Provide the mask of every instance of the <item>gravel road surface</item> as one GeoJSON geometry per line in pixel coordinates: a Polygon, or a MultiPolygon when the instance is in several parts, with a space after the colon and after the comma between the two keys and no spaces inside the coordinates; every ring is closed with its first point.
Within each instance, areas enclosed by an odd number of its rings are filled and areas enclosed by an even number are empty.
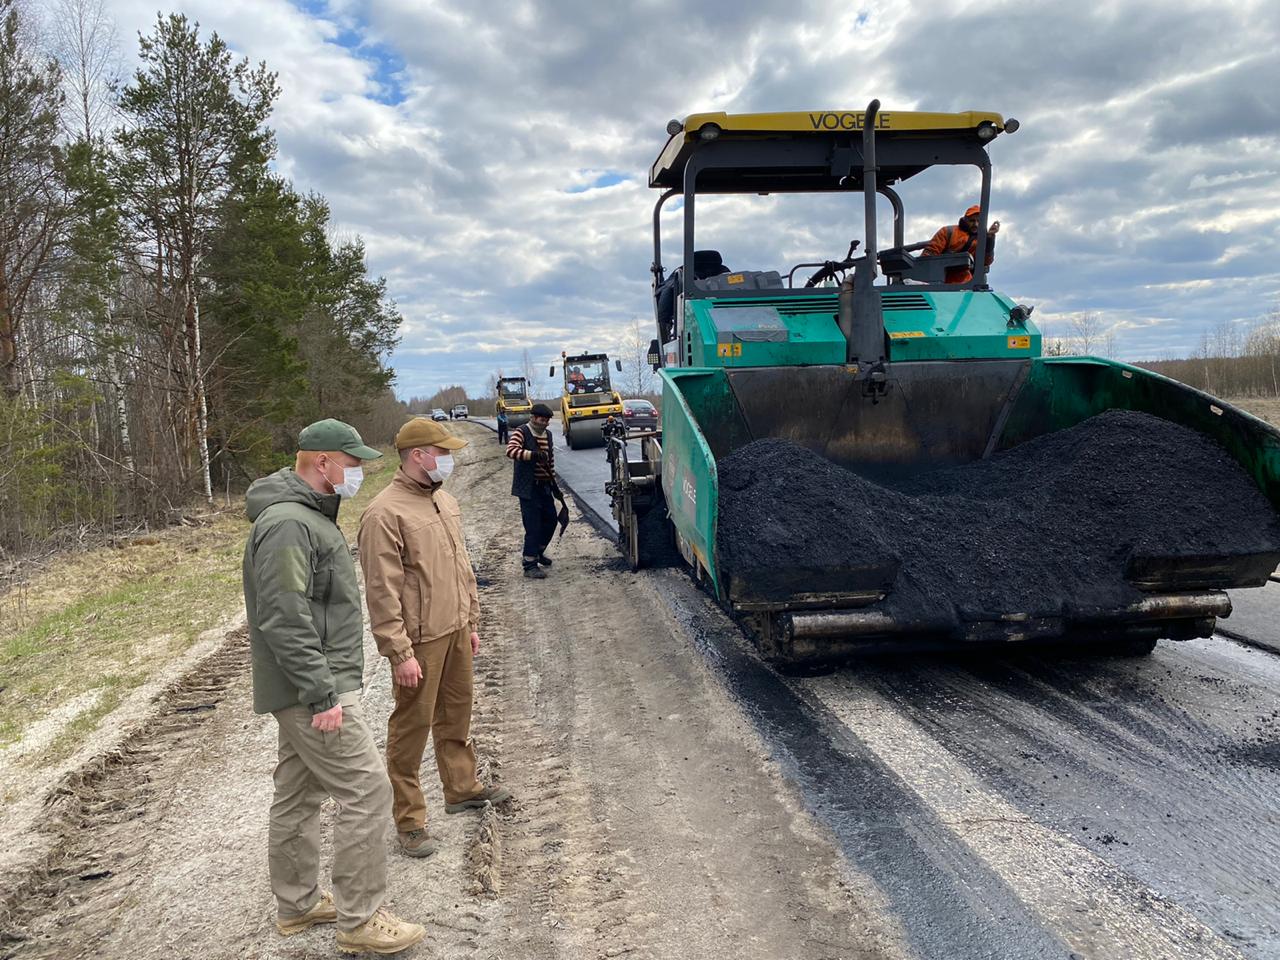
{"type": "MultiPolygon", "coordinates": [[[[476,423],[454,479],[482,583],[484,647],[477,661],[476,743],[487,775],[514,790],[515,803],[467,816],[442,817],[438,786],[429,795],[442,852],[424,863],[391,855],[393,908],[428,925],[428,941],[409,956],[529,958],[1125,958],[1280,957],[1280,657],[1224,638],[1160,646],[1149,659],[1093,660],[1063,656],[923,657],[863,661],[825,676],[785,679],[760,662],[734,623],[679,570],[630,573],[580,512],[553,550],[552,578],[538,583],[518,576],[519,523],[499,445],[476,423]]],[[[217,655],[157,704],[155,718],[116,753],[65,782],[48,807],[45,869],[4,880],[0,894],[0,957],[305,958],[333,956],[332,934],[320,929],[286,941],[275,936],[264,862],[275,722],[250,713],[243,637],[232,634],[217,655]]],[[[603,452],[557,449],[562,478],[584,499],[605,481],[603,452]]],[[[377,730],[390,707],[387,670],[370,647],[366,702],[377,730]]]]}

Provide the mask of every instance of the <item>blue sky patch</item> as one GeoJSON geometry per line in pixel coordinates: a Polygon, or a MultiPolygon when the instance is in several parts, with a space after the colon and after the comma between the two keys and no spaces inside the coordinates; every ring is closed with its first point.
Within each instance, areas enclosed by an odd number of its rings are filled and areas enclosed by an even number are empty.
{"type": "Polygon", "coordinates": [[[362,18],[354,19],[354,28],[341,24],[329,14],[328,5],[324,0],[291,0],[295,7],[313,18],[332,22],[339,30],[331,42],[350,51],[357,57],[373,66],[372,79],[378,90],[369,97],[377,102],[393,106],[400,104],[407,99],[404,83],[405,60],[397,51],[383,43],[369,42],[366,37],[368,23],[362,18]]]}
{"type": "MultiPolygon", "coordinates": [[[[630,179],[629,175],[616,171],[611,170],[598,173],[595,177],[585,183],[568,187],[566,192],[573,193],[581,193],[596,189],[612,186],[630,179]]],[[[589,171],[581,171],[585,174],[589,171]]]]}

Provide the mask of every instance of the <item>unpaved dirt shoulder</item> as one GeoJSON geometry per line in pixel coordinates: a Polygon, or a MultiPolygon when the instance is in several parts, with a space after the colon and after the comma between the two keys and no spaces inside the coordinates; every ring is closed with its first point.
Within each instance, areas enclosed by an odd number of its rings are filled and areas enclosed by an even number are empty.
{"type": "Polygon", "coordinates": [[[10,798],[0,811],[0,878],[0,930],[3,926],[6,899],[15,888],[15,879],[46,868],[60,834],[49,828],[51,821],[65,815],[66,800],[82,791],[86,783],[113,769],[134,739],[145,734],[174,703],[184,700],[190,674],[217,670],[224,647],[235,643],[244,628],[243,611],[227,617],[221,625],[203,633],[185,655],[169,663],[102,720],[70,757],[52,766],[41,762],[41,749],[59,735],[97,691],[83,696],[36,725],[18,742],[0,750],[0,796],[10,798]]]}
{"type": "Polygon", "coordinates": [[[503,957],[875,957],[900,955],[900,940],[865,883],[851,875],[827,834],[804,813],[795,790],[776,772],[750,723],[663,609],[663,597],[644,574],[630,574],[612,546],[579,519],[551,549],[556,564],[545,582],[520,577],[508,476],[501,471],[477,486],[469,520],[484,542],[479,565],[489,582],[485,604],[499,645],[501,708],[497,745],[503,779],[520,798],[503,830],[502,898],[508,927],[524,936],[510,941],[503,957]]]}
{"type": "MultiPolygon", "coordinates": [[[[455,482],[481,578],[484,615],[474,732],[485,775],[511,787],[518,799],[501,811],[445,817],[430,754],[424,772],[433,832],[442,839],[442,852],[422,863],[391,854],[391,905],[398,913],[428,924],[428,942],[407,956],[533,958],[653,957],[841,958],[901,956],[900,939],[867,885],[849,871],[827,834],[804,813],[793,788],[773,769],[755,733],[663,611],[660,590],[620,568],[612,548],[578,517],[555,547],[552,579],[534,583],[519,576],[519,515],[509,493],[509,467],[483,427],[460,425],[475,442],[461,455],[455,482]]],[[[179,698],[110,765],[67,798],[66,817],[50,824],[58,839],[58,869],[28,879],[18,915],[5,927],[26,939],[0,943],[0,957],[203,958],[325,958],[333,956],[332,927],[285,940],[275,936],[266,868],[266,825],[275,753],[275,721],[252,715],[243,643],[229,646],[217,678],[179,698]]],[[[388,671],[367,638],[366,710],[381,742],[391,704],[388,671]]],[[[326,839],[333,810],[325,808],[326,839]]]]}

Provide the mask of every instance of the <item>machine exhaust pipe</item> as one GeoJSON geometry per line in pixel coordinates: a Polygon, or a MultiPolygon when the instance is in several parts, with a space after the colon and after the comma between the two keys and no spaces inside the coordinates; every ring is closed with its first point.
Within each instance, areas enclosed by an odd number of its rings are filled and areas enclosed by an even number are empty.
{"type": "Polygon", "coordinates": [[[864,255],[855,266],[851,276],[846,276],[839,289],[837,323],[846,340],[846,363],[857,366],[855,378],[864,382],[864,393],[874,400],[885,392],[887,385],[885,339],[880,299],[874,283],[877,272],[877,241],[876,218],[877,174],[875,134],[880,102],[873,99],[864,114],[862,134],[862,182],[865,226],[864,255]]]}

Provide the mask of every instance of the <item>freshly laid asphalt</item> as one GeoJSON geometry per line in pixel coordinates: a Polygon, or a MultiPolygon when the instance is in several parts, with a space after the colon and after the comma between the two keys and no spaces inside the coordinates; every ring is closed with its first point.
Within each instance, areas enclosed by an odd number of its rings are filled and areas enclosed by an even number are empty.
{"type": "MultiPolygon", "coordinates": [[[[605,485],[609,478],[609,468],[603,447],[580,450],[570,450],[565,444],[559,420],[554,418],[550,428],[554,438],[556,470],[567,493],[571,492],[587,514],[592,523],[604,532],[608,529],[616,535],[617,527],[612,515],[609,497],[604,492],[605,485]]],[[[474,421],[496,430],[496,423],[490,419],[478,419],[474,421]]]]}

